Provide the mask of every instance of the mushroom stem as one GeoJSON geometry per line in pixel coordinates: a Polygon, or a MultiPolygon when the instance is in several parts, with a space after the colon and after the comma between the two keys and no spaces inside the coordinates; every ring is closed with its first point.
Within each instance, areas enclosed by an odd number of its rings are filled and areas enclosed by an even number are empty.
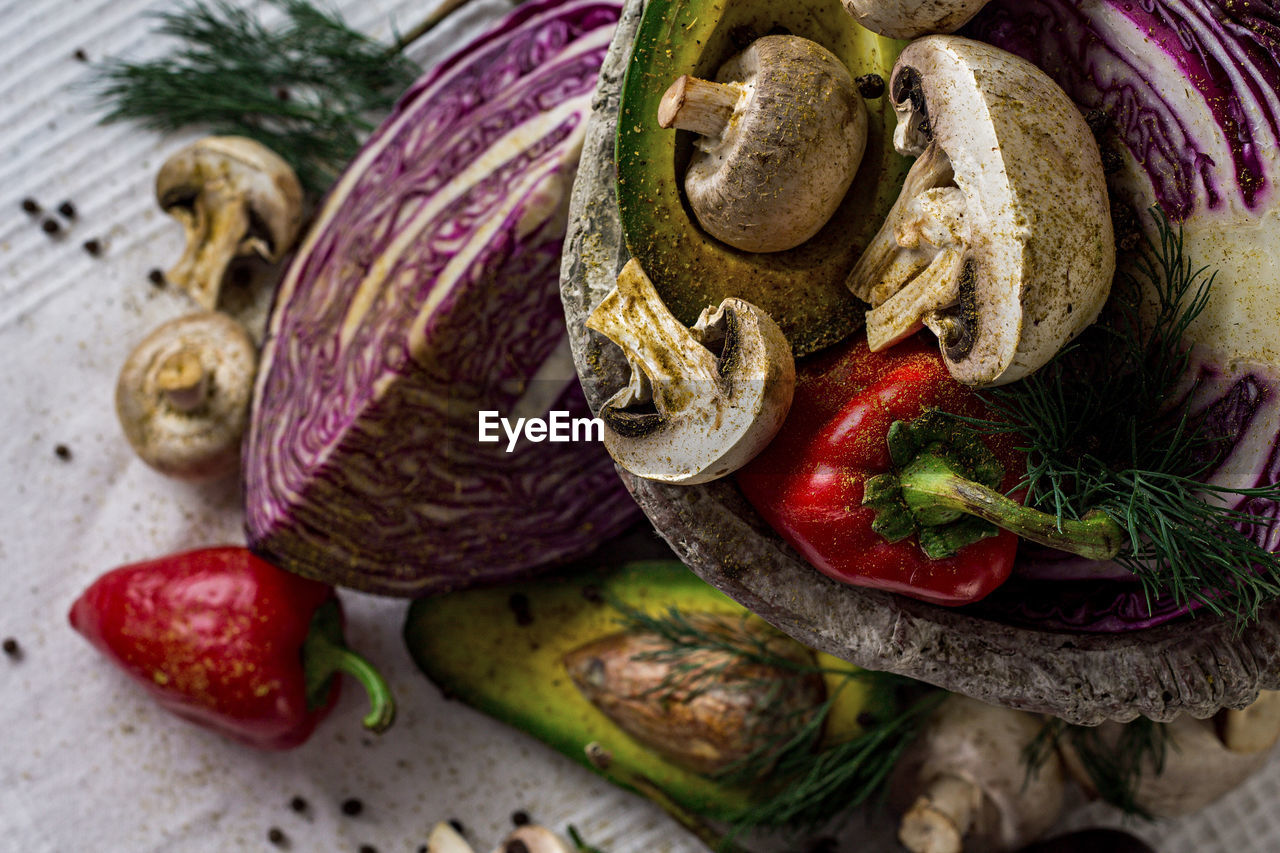
{"type": "Polygon", "coordinates": [[[959,298],[959,282],[963,253],[958,247],[942,250],[925,269],[878,306],[868,311],[866,317],[866,331],[870,350],[875,352],[888,348],[921,328],[924,317],[932,311],[952,304],[959,298]]]}
{"type": "Polygon", "coordinates": [[[189,238],[182,257],[167,273],[169,280],[186,290],[204,310],[215,310],[224,274],[232,259],[238,255],[250,225],[246,204],[242,198],[212,189],[197,197],[190,212],[174,213],[196,235],[196,239],[189,238]]]}
{"type": "Polygon", "coordinates": [[[633,366],[638,366],[647,378],[661,409],[670,412],[679,412],[690,406],[705,403],[705,396],[718,393],[720,382],[716,356],[694,337],[691,331],[674,320],[663,304],[653,284],[635,262],[627,264],[619,275],[614,289],[606,295],[587,320],[587,326],[609,338],[621,348],[633,366]],[[676,393],[682,387],[685,393],[676,393]]]}
{"type": "Polygon", "coordinates": [[[740,85],[713,82],[681,74],[669,87],[660,100],[658,111],[658,122],[660,127],[690,131],[705,136],[719,138],[727,127],[742,93],[740,85]]]}
{"type": "Polygon", "coordinates": [[[158,367],[155,378],[157,390],[161,392],[170,406],[181,412],[192,412],[205,403],[208,398],[210,378],[202,363],[198,353],[190,348],[184,347],[165,357],[158,367]]]}
{"type": "Polygon", "coordinates": [[[917,516],[953,511],[975,516],[1017,534],[1020,538],[1095,560],[1108,560],[1114,558],[1125,541],[1125,534],[1119,525],[1101,510],[1090,511],[1082,519],[1066,519],[1023,506],[994,489],[957,474],[945,456],[925,452],[903,468],[899,475],[902,496],[910,510],[917,516]]]}
{"type": "Polygon", "coordinates": [[[877,306],[927,265],[930,258],[926,253],[921,260],[922,248],[915,244],[909,247],[902,246],[897,238],[900,227],[908,217],[914,199],[930,190],[950,185],[955,176],[948,156],[937,144],[930,144],[911,166],[904,180],[903,188],[880,229],[860,258],[847,279],[847,284],[857,298],[877,306]]]}
{"type": "Polygon", "coordinates": [[[899,828],[899,841],[912,853],[961,853],[967,833],[982,799],[982,790],[968,780],[952,774],[943,774],[931,780],[924,791],[902,818],[899,828]]]}

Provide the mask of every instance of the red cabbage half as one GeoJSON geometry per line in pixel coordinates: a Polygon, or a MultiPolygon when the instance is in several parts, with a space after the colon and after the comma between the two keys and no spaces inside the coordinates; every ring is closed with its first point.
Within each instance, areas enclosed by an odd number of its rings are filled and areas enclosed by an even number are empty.
{"type": "Polygon", "coordinates": [[[565,410],[570,418],[589,416],[569,355],[558,281],[567,206],[595,82],[621,8],[610,0],[547,0],[525,4],[490,31],[446,60],[412,87],[338,181],[281,285],[265,343],[244,459],[246,522],[249,546],[302,575],[383,594],[413,595],[508,579],[542,565],[581,556],[631,522],[637,511],[599,443],[536,443],[478,442],[478,412],[489,409],[511,419],[565,410]]]}
{"type": "MultiPolygon", "coordinates": [[[[1156,203],[1184,229],[1185,249],[1192,262],[1217,271],[1210,304],[1190,330],[1196,362],[1193,407],[1231,449],[1210,479],[1221,485],[1240,488],[1274,484],[1280,477],[1277,440],[1280,430],[1280,178],[1280,5],[1268,0],[995,0],[968,27],[967,33],[1023,56],[1047,71],[1083,109],[1104,111],[1128,154],[1120,170],[1110,177],[1113,191],[1140,210],[1156,203]]],[[[1065,583],[1013,583],[991,607],[1008,609],[1000,617],[1079,630],[1122,630],[1156,624],[1186,613],[1171,601],[1147,602],[1140,589],[1116,583],[1117,567],[1024,548],[1018,570],[1023,577],[1065,583]]],[[[1245,531],[1270,551],[1280,550],[1279,506],[1257,499],[1238,502],[1237,509],[1273,522],[1251,526],[1245,531]]]]}

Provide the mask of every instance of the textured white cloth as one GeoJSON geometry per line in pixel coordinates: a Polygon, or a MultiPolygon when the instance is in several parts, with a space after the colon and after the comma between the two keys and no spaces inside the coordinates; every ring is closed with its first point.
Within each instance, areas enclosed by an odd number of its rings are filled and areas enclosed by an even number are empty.
{"type": "MultiPolygon", "coordinates": [[[[24,651],[17,661],[0,655],[0,851],[213,851],[269,849],[268,830],[282,829],[294,851],[418,850],[436,820],[461,819],[478,851],[492,849],[517,809],[560,831],[572,822],[590,842],[612,853],[703,849],[654,806],[613,788],[533,740],[443,698],[413,667],[399,640],[405,602],[344,593],[350,641],[385,670],[400,704],[398,724],[381,739],[360,733],[361,692],[349,685],[336,711],[306,746],[288,753],[262,754],[229,742],[162,712],[69,628],[65,615],[72,601],[98,574],[117,565],[198,546],[242,541],[237,483],[195,486],[168,480],[136,460],[120,433],[112,410],[115,373],[134,344],[159,323],[191,309],[182,296],[148,283],[148,270],[169,267],[181,250],[180,228],[158,210],[151,196],[155,171],[166,155],[190,137],[164,137],[127,125],[99,126],[100,110],[88,88],[92,68],[72,55],[81,48],[91,60],[156,55],[170,46],[149,36],[148,13],[178,5],[154,0],[0,0],[0,276],[0,496],[0,637],[15,637],[24,651]],[[79,213],[54,240],[19,205],[25,196],[52,210],[69,199],[79,213]],[[343,815],[340,803],[354,796],[365,803],[360,816],[343,815]],[[92,238],[105,247],[99,259],[80,248],[92,238]],[[301,815],[288,807],[296,795],[310,805],[301,815]]],[[[1260,805],[1276,801],[1280,765],[1215,807],[1191,819],[1143,832],[1167,853],[1280,850],[1277,813],[1260,805]]],[[[347,21],[383,39],[410,28],[433,7],[429,0],[340,0],[347,21]]],[[[438,55],[508,6],[503,0],[479,0],[410,52],[419,61],[438,55]]],[[[855,821],[841,849],[872,853],[896,849],[885,820],[855,821]]],[[[1094,808],[1072,822],[1118,822],[1111,812],[1094,808]]]]}

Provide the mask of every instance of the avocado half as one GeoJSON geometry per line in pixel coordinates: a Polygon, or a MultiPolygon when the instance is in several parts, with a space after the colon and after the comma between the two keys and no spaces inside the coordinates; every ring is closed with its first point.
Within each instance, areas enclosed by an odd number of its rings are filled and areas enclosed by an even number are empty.
{"type": "Polygon", "coordinates": [[[888,213],[898,193],[910,162],[895,152],[891,139],[896,120],[887,95],[867,100],[868,132],[864,156],[851,188],[837,212],[814,237],[794,249],[773,253],[750,253],[734,249],[703,232],[687,207],[682,187],[693,135],[661,128],[657,122],[658,103],[669,84],[683,73],[712,80],[721,63],[762,35],[784,32],[808,38],[833,51],[856,77],[873,73],[886,82],[904,42],[883,38],[857,25],[838,0],[715,0],[650,0],[645,9],[622,85],[616,140],[617,195],[623,234],[628,248],[654,283],[667,306],[686,326],[695,323],[701,311],[729,296],[745,299],[768,313],[782,327],[797,357],[834,344],[861,326],[864,308],[845,287],[845,277],[888,213]]]}
{"type": "MultiPolygon", "coordinates": [[[[534,582],[463,591],[414,601],[404,627],[405,644],[418,667],[446,694],[530,734],[620,786],[701,817],[724,820],[749,808],[769,791],[727,785],[675,765],[638,743],[580,694],[561,663],[566,653],[624,629],[627,619],[615,605],[658,617],[674,609],[683,614],[722,614],[739,618],[746,610],[675,561],[645,561],[534,582]],[[599,744],[612,758],[603,770],[588,759],[587,745],[599,744]]],[[[824,732],[826,741],[857,735],[863,713],[881,721],[894,712],[893,692],[882,681],[852,678],[840,673],[858,671],[856,667],[826,655],[818,655],[817,664],[823,668],[833,700],[824,732]]]]}

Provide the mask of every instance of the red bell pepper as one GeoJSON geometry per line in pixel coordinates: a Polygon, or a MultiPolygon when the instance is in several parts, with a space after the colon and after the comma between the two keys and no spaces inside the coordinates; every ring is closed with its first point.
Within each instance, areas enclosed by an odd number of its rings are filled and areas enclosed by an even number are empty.
{"type": "Polygon", "coordinates": [[[337,699],[339,671],[354,675],[368,690],[373,708],[363,723],[372,731],[383,731],[394,718],[394,704],[384,681],[370,665],[343,645],[341,607],[332,587],[282,571],[242,547],[219,547],[191,551],[118,568],[100,577],[74,602],[69,615],[72,626],[173,713],[246,744],[263,749],[287,749],[303,743],[337,699]]]}
{"type": "Polygon", "coordinates": [[[843,582],[888,590],[942,605],[961,605],[982,599],[1010,576],[1019,537],[1095,559],[1111,559],[1121,546],[1119,528],[1099,511],[1079,519],[1061,518],[1021,506],[1015,489],[1023,478],[1026,461],[1008,433],[977,434],[962,418],[990,418],[978,395],[952,379],[933,344],[917,337],[873,354],[862,337],[799,367],[793,405],[781,431],[764,452],[738,472],[738,482],[749,500],[773,528],[821,572],[843,582]]]}
{"type": "MultiPolygon", "coordinates": [[[[754,461],[740,471],[737,479],[746,496],[771,526],[821,572],[840,581],[892,591],[939,604],[958,605],[980,600],[1010,575],[1018,537],[970,517],[944,512],[940,524],[920,526],[911,514],[886,519],[879,509],[863,504],[869,480],[896,471],[888,438],[894,422],[914,423],[933,408],[969,417],[985,414],[977,396],[951,378],[935,348],[915,337],[883,352],[870,352],[863,338],[799,367],[793,406],[779,435],[754,461]],[[958,540],[945,542],[937,551],[951,556],[928,557],[920,545],[922,535],[933,536],[940,530],[944,539],[958,533],[958,540]],[[888,538],[875,528],[887,528],[888,538]]],[[[1003,491],[1017,485],[1026,464],[1005,436],[989,436],[978,454],[990,468],[988,485],[1003,491]]]]}

